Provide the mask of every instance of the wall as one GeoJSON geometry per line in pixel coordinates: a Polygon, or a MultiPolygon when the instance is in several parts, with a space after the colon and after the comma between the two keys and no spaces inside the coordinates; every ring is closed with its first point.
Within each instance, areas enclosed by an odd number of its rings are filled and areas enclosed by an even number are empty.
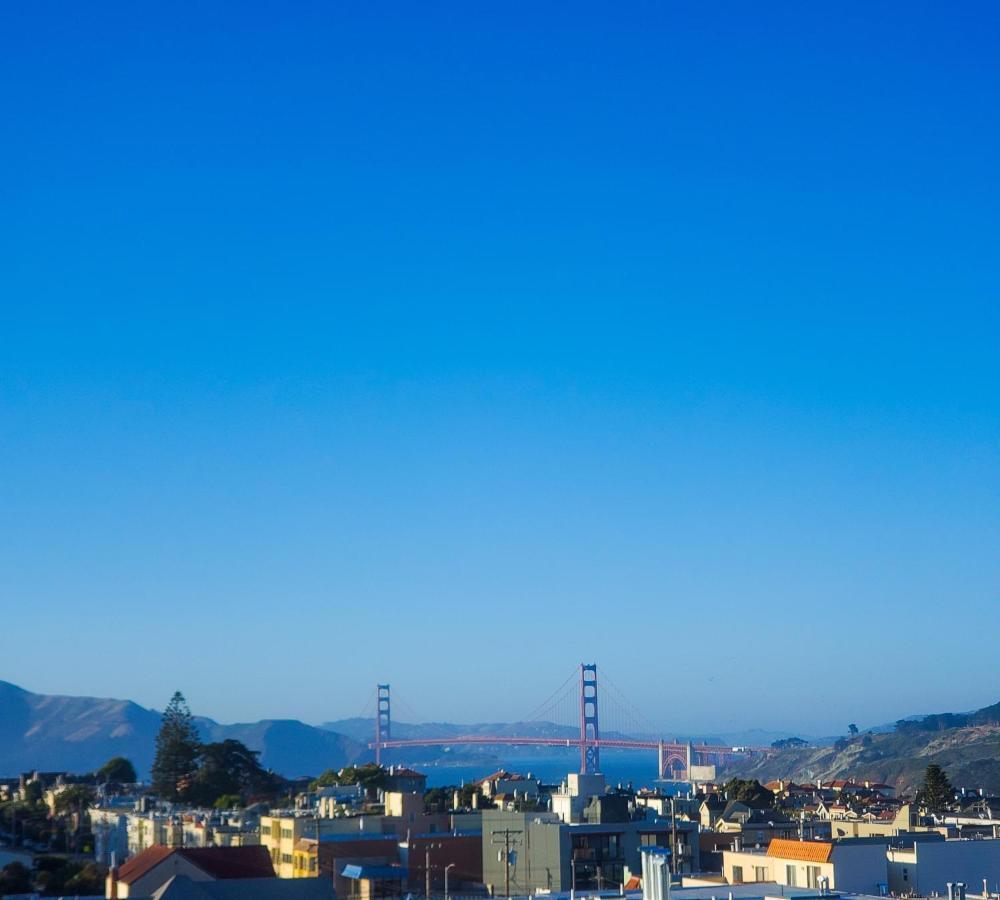
{"type": "Polygon", "coordinates": [[[880,884],[888,883],[888,865],[886,856],[887,844],[877,841],[847,840],[834,843],[831,859],[834,867],[834,874],[829,886],[832,890],[878,895],[880,884]]]}
{"type": "Polygon", "coordinates": [[[987,879],[990,892],[997,891],[1000,884],[1000,840],[984,839],[923,842],[915,844],[912,851],[889,851],[890,890],[914,890],[926,895],[934,891],[946,894],[947,882],[965,882],[969,893],[982,893],[982,879],[987,879]],[[908,880],[903,882],[902,868],[908,869],[908,880]]]}

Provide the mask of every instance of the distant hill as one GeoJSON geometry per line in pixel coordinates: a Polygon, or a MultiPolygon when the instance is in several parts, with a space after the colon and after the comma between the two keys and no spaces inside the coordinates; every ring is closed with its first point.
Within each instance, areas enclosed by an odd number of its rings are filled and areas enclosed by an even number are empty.
{"type": "MultiPolygon", "coordinates": [[[[132,761],[141,775],[147,775],[153,759],[155,738],[160,726],[160,713],[124,700],[37,694],[0,680],[0,776],[13,776],[32,769],[81,773],[93,771],[114,755],[123,755],[132,761]]],[[[287,777],[312,774],[371,758],[365,744],[344,735],[291,720],[267,720],[255,723],[225,725],[200,716],[195,719],[204,741],[219,741],[232,737],[261,752],[261,764],[287,777]]]]}
{"type": "Polygon", "coordinates": [[[762,779],[781,778],[807,782],[845,778],[869,778],[893,784],[902,790],[914,790],[919,783],[927,766],[933,762],[941,764],[955,786],[984,789],[994,793],[1000,792],[1000,703],[970,713],[943,713],[898,720],[892,731],[864,733],[850,739],[842,739],[831,746],[788,749],[776,752],[763,759],[737,764],[732,773],[762,779]]]}

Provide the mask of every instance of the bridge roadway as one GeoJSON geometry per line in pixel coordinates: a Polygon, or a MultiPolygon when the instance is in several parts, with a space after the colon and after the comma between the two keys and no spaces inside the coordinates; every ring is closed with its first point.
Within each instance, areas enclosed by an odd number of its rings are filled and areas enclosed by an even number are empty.
{"type": "MultiPolygon", "coordinates": [[[[483,745],[542,746],[577,748],[582,744],[580,738],[569,738],[477,736],[441,738],[390,739],[378,742],[383,749],[429,746],[448,746],[458,744],[483,745]]],[[[588,745],[612,749],[660,750],[661,746],[664,752],[674,754],[686,753],[688,745],[683,743],[602,738],[582,742],[588,745]]],[[[691,744],[691,751],[696,754],[702,753],[723,756],[737,755],[753,750],[749,748],[736,749],[730,746],[718,746],[703,744],[691,744]]],[[[374,748],[375,743],[371,742],[368,747],[374,748]]]]}

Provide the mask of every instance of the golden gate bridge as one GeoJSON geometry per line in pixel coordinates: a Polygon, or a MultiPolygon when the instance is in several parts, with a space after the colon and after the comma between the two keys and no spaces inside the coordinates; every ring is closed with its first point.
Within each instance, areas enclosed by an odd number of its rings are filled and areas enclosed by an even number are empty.
{"type": "MultiPolygon", "coordinates": [[[[523,725],[557,721],[563,717],[568,700],[578,714],[579,734],[569,737],[505,734],[463,734],[449,736],[396,738],[392,736],[391,696],[389,684],[377,684],[375,692],[374,740],[367,745],[375,752],[375,761],[381,765],[386,751],[409,748],[440,746],[487,745],[577,748],[580,756],[580,772],[587,774],[600,772],[600,749],[656,751],[658,778],[668,780],[690,780],[693,766],[723,765],[733,759],[766,752],[760,748],[726,746],[661,739],[632,739],[625,731],[655,730],[615,687],[610,690],[612,727],[607,735],[602,737],[598,701],[598,676],[596,663],[581,663],[567,681],[528,718],[517,724],[523,725]],[[648,728],[635,728],[644,723],[648,728]]],[[[605,709],[605,724],[609,720],[605,709]]]]}

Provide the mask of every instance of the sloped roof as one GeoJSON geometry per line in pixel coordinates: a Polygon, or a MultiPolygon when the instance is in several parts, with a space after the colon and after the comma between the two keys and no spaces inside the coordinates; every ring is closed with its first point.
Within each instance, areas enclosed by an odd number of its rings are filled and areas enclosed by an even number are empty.
{"type": "Polygon", "coordinates": [[[263,845],[239,847],[184,848],[178,851],[213,878],[225,879],[276,878],[269,853],[263,845]]]}
{"type": "Polygon", "coordinates": [[[259,878],[196,882],[185,876],[174,876],[152,894],[152,900],[334,900],[335,895],[332,880],[323,878],[277,879],[265,879],[259,878]]]}
{"type": "Polygon", "coordinates": [[[119,869],[117,880],[126,884],[133,883],[175,854],[191,863],[214,879],[234,879],[275,878],[275,873],[267,849],[262,846],[194,848],[173,848],[157,845],[146,849],[128,861],[119,869]]]}
{"type": "Polygon", "coordinates": [[[137,880],[173,853],[173,849],[165,846],[154,845],[136,855],[124,863],[118,870],[117,880],[126,884],[130,884],[137,880]]]}
{"type": "Polygon", "coordinates": [[[775,838],[770,842],[767,852],[767,857],[776,857],[806,862],[819,863],[829,862],[833,847],[832,843],[820,841],[802,841],[787,839],[775,838]]]}

